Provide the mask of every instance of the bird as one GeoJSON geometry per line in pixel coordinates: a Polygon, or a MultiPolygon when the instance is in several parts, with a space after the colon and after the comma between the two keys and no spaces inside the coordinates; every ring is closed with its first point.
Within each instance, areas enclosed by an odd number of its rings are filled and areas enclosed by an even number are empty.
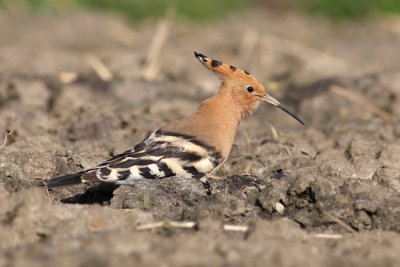
{"type": "Polygon", "coordinates": [[[98,181],[120,185],[134,185],[136,181],[144,179],[159,179],[174,176],[198,179],[204,182],[209,178],[215,178],[218,171],[226,161],[230,153],[240,121],[247,115],[253,114],[261,102],[266,102],[286,112],[300,123],[305,125],[301,119],[282,105],[279,101],[268,94],[262,84],[253,76],[247,72],[236,67],[208,57],[198,52],[194,52],[195,57],[208,69],[215,73],[221,81],[220,88],[216,94],[202,102],[197,111],[190,115],[179,120],[164,125],[132,148],[107,160],[95,167],[79,172],[47,180],[47,188],[98,181]]]}

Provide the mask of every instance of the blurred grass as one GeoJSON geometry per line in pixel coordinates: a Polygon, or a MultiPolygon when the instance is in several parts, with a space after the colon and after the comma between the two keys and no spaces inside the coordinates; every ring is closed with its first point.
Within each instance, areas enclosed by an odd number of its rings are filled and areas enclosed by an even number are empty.
{"type": "Polygon", "coordinates": [[[6,10],[21,10],[37,12],[62,12],[68,10],[98,10],[123,14],[128,18],[135,21],[142,20],[146,18],[157,18],[165,15],[167,10],[172,7],[175,10],[178,17],[184,17],[192,20],[199,21],[207,20],[220,17],[224,15],[235,11],[239,11],[251,5],[255,5],[259,8],[272,9],[280,7],[303,10],[310,14],[319,15],[335,20],[352,19],[357,19],[367,17],[373,15],[382,15],[393,13],[400,13],[400,0],[0,0],[0,8],[6,10]]]}
{"type": "Polygon", "coordinates": [[[111,0],[77,0],[81,6],[88,8],[92,8],[116,11],[134,19],[141,19],[149,17],[157,17],[164,16],[168,8],[174,8],[178,16],[180,16],[196,20],[203,20],[218,17],[227,13],[241,9],[245,6],[245,0],[173,0],[175,1],[167,0],[117,0],[119,1],[111,0]]]}
{"type": "Polygon", "coordinates": [[[351,19],[355,19],[364,18],[373,15],[384,15],[396,13],[400,13],[400,0],[306,0],[301,3],[301,7],[311,13],[320,15],[336,20],[351,19]]]}
{"type": "Polygon", "coordinates": [[[20,10],[52,12],[61,12],[67,10],[79,9],[86,10],[97,10],[117,13],[121,14],[134,21],[164,16],[169,9],[173,8],[178,17],[183,17],[195,20],[205,20],[215,18],[243,8],[247,5],[247,0],[0,0],[0,7],[7,10],[20,10]]]}

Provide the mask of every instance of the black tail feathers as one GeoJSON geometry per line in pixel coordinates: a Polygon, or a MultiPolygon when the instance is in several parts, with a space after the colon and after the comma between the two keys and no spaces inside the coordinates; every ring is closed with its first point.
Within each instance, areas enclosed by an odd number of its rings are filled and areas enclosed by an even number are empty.
{"type": "Polygon", "coordinates": [[[75,174],[71,174],[63,176],[62,176],[48,180],[46,184],[47,187],[50,188],[61,186],[77,184],[82,183],[81,176],[87,172],[85,171],[83,172],[79,172],[75,174]]]}

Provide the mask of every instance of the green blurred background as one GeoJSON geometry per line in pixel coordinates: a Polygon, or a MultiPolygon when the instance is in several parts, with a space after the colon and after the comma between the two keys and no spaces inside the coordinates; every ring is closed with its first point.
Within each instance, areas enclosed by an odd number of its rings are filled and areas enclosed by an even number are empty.
{"type": "Polygon", "coordinates": [[[31,12],[63,12],[77,10],[97,10],[117,13],[122,14],[131,20],[137,21],[147,18],[153,18],[164,16],[167,9],[171,8],[176,11],[177,16],[187,18],[196,21],[202,21],[217,18],[229,13],[256,6],[259,8],[274,9],[278,11],[287,10],[296,10],[313,15],[322,16],[336,21],[368,18],[372,16],[383,16],[395,13],[400,13],[400,0],[247,0],[141,0],[0,0],[0,7],[3,11],[8,12],[24,11],[31,12]]]}

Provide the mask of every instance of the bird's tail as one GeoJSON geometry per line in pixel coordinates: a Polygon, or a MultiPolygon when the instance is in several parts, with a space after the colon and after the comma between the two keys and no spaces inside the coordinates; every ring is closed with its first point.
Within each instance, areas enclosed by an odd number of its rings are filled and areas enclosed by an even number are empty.
{"type": "Polygon", "coordinates": [[[77,184],[88,181],[88,179],[82,179],[85,178],[81,176],[83,176],[87,177],[88,176],[92,176],[93,170],[86,170],[88,171],[84,171],[73,174],[69,174],[64,176],[57,177],[49,180],[46,182],[46,186],[49,188],[57,187],[62,186],[77,184]]]}

